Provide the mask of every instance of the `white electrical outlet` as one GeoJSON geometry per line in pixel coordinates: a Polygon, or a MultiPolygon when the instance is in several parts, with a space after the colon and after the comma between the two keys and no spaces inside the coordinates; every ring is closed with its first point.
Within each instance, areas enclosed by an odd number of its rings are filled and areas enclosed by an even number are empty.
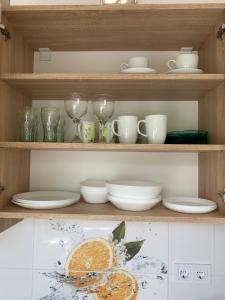
{"type": "Polygon", "coordinates": [[[177,282],[190,283],[201,283],[210,284],[211,280],[211,265],[207,264],[203,264],[175,263],[175,268],[174,266],[175,273],[175,277],[177,282]]]}

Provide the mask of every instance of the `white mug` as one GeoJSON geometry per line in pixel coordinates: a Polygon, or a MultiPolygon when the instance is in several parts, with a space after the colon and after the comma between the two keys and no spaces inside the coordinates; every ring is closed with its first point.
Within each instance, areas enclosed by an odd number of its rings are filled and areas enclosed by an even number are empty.
{"type": "Polygon", "coordinates": [[[166,139],[167,133],[167,116],[165,115],[150,115],[145,117],[145,120],[141,120],[138,122],[137,129],[138,133],[143,136],[147,137],[149,145],[150,144],[164,144],[166,139]],[[140,131],[140,125],[141,123],[145,123],[146,129],[146,134],[145,134],[140,131]]]}
{"type": "Polygon", "coordinates": [[[193,53],[191,48],[182,48],[181,51],[177,57],[177,59],[175,60],[169,60],[167,64],[170,70],[184,68],[192,68],[197,69],[198,67],[199,61],[199,57],[197,53],[193,53]],[[189,51],[187,50],[189,49],[189,51]]]}
{"type": "Polygon", "coordinates": [[[121,116],[117,119],[119,120],[114,120],[112,123],[112,130],[113,134],[119,137],[119,139],[120,143],[125,144],[135,144],[137,140],[137,128],[138,118],[135,116],[121,116]],[[118,134],[115,130],[115,126],[116,122],[118,125],[118,134]]]}
{"type": "Polygon", "coordinates": [[[144,57],[132,57],[134,58],[130,58],[128,64],[126,63],[122,63],[120,67],[121,69],[121,71],[128,68],[137,68],[141,67],[143,68],[147,68],[149,63],[148,58],[144,57]]]}

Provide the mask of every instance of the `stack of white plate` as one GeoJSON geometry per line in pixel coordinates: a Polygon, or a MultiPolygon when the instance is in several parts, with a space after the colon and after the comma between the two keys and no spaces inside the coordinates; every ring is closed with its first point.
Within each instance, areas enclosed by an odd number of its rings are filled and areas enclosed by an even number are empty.
{"type": "Polygon", "coordinates": [[[84,200],[88,203],[96,204],[105,203],[108,201],[107,194],[107,190],[106,183],[105,181],[97,180],[87,180],[81,183],[81,193],[84,200]]]}
{"type": "Polygon", "coordinates": [[[159,185],[150,181],[142,181],[120,180],[115,181],[111,181],[107,183],[108,193],[108,199],[117,207],[124,210],[137,211],[142,211],[150,209],[160,202],[161,198],[162,186],[159,185]]]}
{"type": "Polygon", "coordinates": [[[164,198],[163,201],[163,205],[167,208],[174,211],[184,213],[200,214],[207,213],[214,211],[217,207],[217,204],[213,201],[206,199],[190,197],[180,196],[182,197],[174,197],[164,198]]]}
{"type": "Polygon", "coordinates": [[[80,195],[76,193],[60,191],[37,191],[35,192],[31,192],[14,195],[12,201],[15,204],[22,207],[32,209],[50,209],[61,208],[69,206],[79,201],[80,197],[80,195]]]}

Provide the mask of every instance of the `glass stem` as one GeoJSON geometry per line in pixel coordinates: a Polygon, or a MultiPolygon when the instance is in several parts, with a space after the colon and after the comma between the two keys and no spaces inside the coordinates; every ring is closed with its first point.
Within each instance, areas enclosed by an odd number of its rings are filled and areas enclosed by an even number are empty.
{"type": "Polygon", "coordinates": [[[106,142],[104,130],[105,126],[106,125],[102,122],[100,122],[99,125],[99,142],[101,143],[105,143],[106,142]]]}
{"type": "Polygon", "coordinates": [[[74,127],[74,137],[73,141],[79,141],[78,128],[79,120],[77,119],[73,119],[74,127]]]}

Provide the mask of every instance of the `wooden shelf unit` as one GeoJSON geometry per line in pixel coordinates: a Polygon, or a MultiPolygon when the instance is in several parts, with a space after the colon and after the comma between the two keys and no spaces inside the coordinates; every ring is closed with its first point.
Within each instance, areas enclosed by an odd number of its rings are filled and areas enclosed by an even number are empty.
{"type": "Polygon", "coordinates": [[[196,153],[219,152],[225,151],[225,145],[212,145],[208,144],[206,145],[202,144],[202,145],[169,144],[103,144],[95,143],[91,144],[77,143],[46,143],[38,142],[34,143],[22,142],[0,142],[0,149],[31,150],[39,150],[62,151],[100,151],[127,152],[165,152],[196,153]]]}
{"type": "Polygon", "coordinates": [[[0,75],[0,79],[19,90],[26,95],[34,100],[46,99],[47,100],[65,99],[73,90],[78,90],[85,93],[90,99],[99,92],[112,94],[116,100],[172,100],[185,101],[189,100],[193,101],[203,98],[205,95],[225,81],[225,74],[42,74],[35,74],[31,73],[23,74],[13,74],[4,74],[0,75]]]}
{"type": "Polygon", "coordinates": [[[216,39],[218,29],[225,21],[225,4],[151,4],[147,5],[109,6],[16,6],[4,9],[2,23],[7,26],[12,36],[11,40],[5,41],[3,36],[0,36],[0,185],[7,187],[0,195],[0,218],[7,219],[0,222],[0,231],[26,217],[41,218],[68,218],[151,221],[164,222],[180,222],[225,223],[225,205],[218,195],[218,191],[223,191],[225,184],[225,114],[225,40],[216,39]],[[199,196],[218,202],[218,210],[208,215],[188,215],[171,212],[160,205],[150,211],[138,213],[120,211],[109,204],[95,206],[81,202],[71,207],[50,211],[38,211],[22,209],[9,203],[13,194],[29,190],[30,150],[116,151],[147,152],[199,152],[199,196]],[[33,99],[61,99],[75,88],[92,95],[99,91],[112,93],[117,100],[198,100],[199,116],[199,129],[209,131],[210,145],[138,145],[66,144],[23,143],[17,142],[17,111],[25,105],[30,105],[33,99]],[[35,50],[45,47],[55,51],[134,50],[178,50],[183,46],[192,46],[200,53],[200,66],[207,74],[67,74],[33,74],[33,55],[35,50]]]}

